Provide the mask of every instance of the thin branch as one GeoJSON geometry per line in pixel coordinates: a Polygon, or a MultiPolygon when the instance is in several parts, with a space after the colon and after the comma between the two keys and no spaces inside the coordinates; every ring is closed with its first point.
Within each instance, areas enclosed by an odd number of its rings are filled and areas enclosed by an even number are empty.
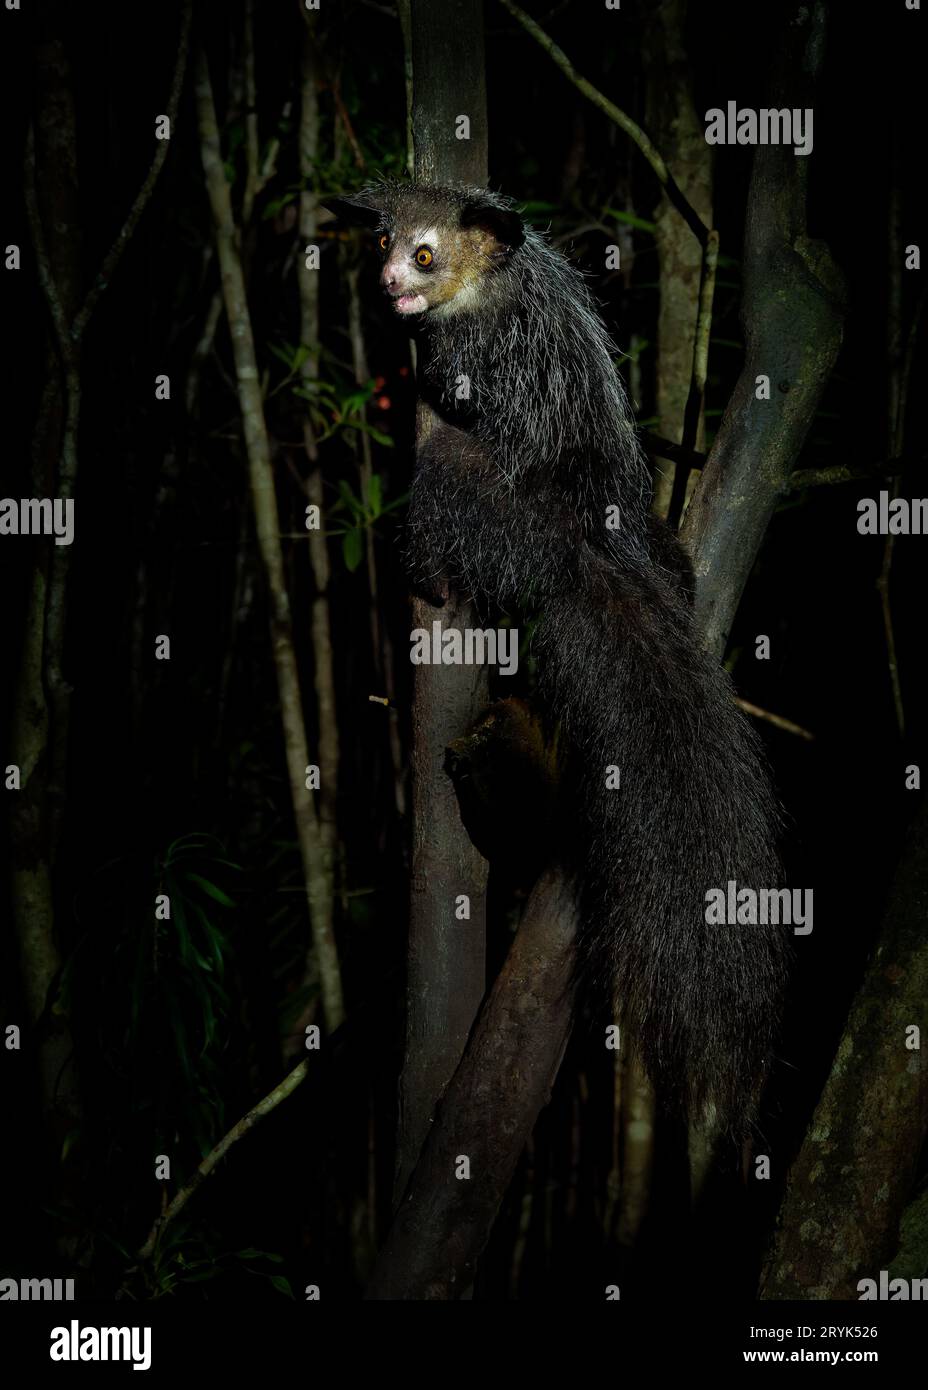
{"type": "Polygon", "coordinates": [[[35,139],[34,125],[30,122],[26,138],[25,161],[24,198],[28,224],[35,252],[37,276],[48,306],[63,367],[66,371],[75,366],[77,357],[75,344],[51,265],[37,202],[36,178],[35,139]]]}
{"type": "Polygon", "coordinates": [[[783,716],[776,714],[737,696],[735,702],[742,710],[753,717],[763,720],[789,733],[808,741],[814,741],[815,735],[810,731],[783,716]]]}
{"type": "Polygon", "coordinates": [[[242,208],[242,229],[248,226],[258,188],[259,172],[259,142],[254,41],[254,0],[245,0],[243,36],[243,59],[245,94],[245,133],[246,177],[242,208]]]}
{"type": "Polygon", "coordinates": [[[648,161],[673,206],[678,210],[702,246],[706,245],[710,231],[681,191],[662,157],[647,135],[630,116],[619,108],[577,71],[566,55],[534,20],[512,0],[500,0],[504,6],[546,52],[581,93],[626,133],[648,161]]]}
{"type": "Polygon", "coordinates": [[[640,441],[646,452],[674,462],[681,462],[691,469],[700,469],[706,461],[707,454],[683,446],[650,431],[644,430],[639,433],[640,441]]]}
{"type": "MultiPolygon", "coordinates": [[[[693,369],[685,413],[682,443],[689,450],[695,445],[702,411],[719,244],[718,232],[707,227],[675,181],[662,156],[642,128],[577,71],[564,53],[535,21],[511,0],[500,0],[504,6],[546,52],[582,94],[626,133],[650,164],[671,204],[681,215],[703,249],[699,306],[694,341],[693,369]]],[[[676,469],[668,521],[674,526],[682,515],[689,471],[683,466],[676,469]]]]}
{"type": "Polygon", "coordinates": [[[80,341],[100,297],[110,284],[116,269],[150,198],[168,154],[174,135],[188,52],[192,10],[192,0],[184,0],[176,61],[166,111],[170,124],[171,138],[159,141],[149,172],[139,191],[123,226],[119,232],[72,327],[72,336],[76,341],[80,341]]]}
{"type": "Polygon", "coordinates": [[[253,1128],[257,1122],[272,1111],[295,1091],[308,1075],[309,1059],[305,1057],[277,1086],[234,1125],[203,1160],[190,1179],[177,1193],[154,1223],[144,1244],[138,1252],[138,1258],[143,1261],[150,1259],[165,1228],[183,1209],[194,1194],[233,1145],[253,1128]]]}
{"type": "MultiPolygon", "coordinates": [[[[746,210],[741,318],[745,329],[745,362],[685,518],[682,535],[697,574],[696,608],[707,650],[722,654],[737,606],[769,523],[793,472],[840,346],[845,300],[844,280],[824,244],[808,237],[806,214],[807,173],[787,148],[770,145],[755,149],[746,210]],[[771,400],[758,408],[755,380],[762,374],[778,384],[771,400]]],[[[812,105],[824,48],[825,6],[790,0],[783,13],[768,97],[771,107],[812,105]]]]}
{"type": "MultiPolygon", "coordinates": [[[[887,652],[887,659],[897,724],[900,736],[905,736],[905,714],[891,606],[890,580],[894,549],[895,535],[891,532],[886,539],[880,575],[876,583],[880,597],[887,652]]],[[[892,452],[897,455],[901,452],[905,430],[905,418],[911,374],[920,319],[925,306],[926,296],[924,291],[917,304],[909,330],[904,358],[895,393],[895,417],[891,442],[892,452]]],[[[902,476],[898,475],[893,478],[893,500],[899,495],[902,476]]]]}
{"type": "Polygon", "coordinates": [[[923,456],[900,457],[883,459],[871,465],[833,465],[828,467],[797,470],[791,474],[787,484],[787,491],[796,492],[823,485],[834,485],[892,475],[900,471],[903,465],[912,462],[923,462],[923,456]]]}
{"type": "MultiPolygon", "coordinates": [[[[693,363],[691,383],[685,410],[681,445],[688,450],[693,450],[697,440],[707,377],[707,368],[719,244],[719,233],[713,229],[708,235],[703,251],[699,302],[694,340],[693,363]]],[[[686,497],[686,489],[689,472],[684,465],[676,470],[667,521],[672,527],[676,526],[682,514],[686,497]]]]}
{"type": "MultiPolygon", "coordinates": [[[[784,488],[784,492],[800,492],[817,486],[836,485],[898,474],[905,467],[924,464],[926,456],[922,453],[903,454],[864,465],[843,464],[796,470],[791,474],[784,488]]],[[[647,454],[684,464],[691,472],[699,471],[705,466],[708,455],[673,442],[651,431],[641,430],[638,437],[647,454]]]]}
{"type": "Polygon", "coordinates": [[[336,78],[331,84],[332,94],[338,116],[352,151],[356,166],[360,169],[366,168],[366,163],[363,153],[341,93],[339,80],[336,78]]]}
{"type": "Polygon", "coordinates": [[[213,219],[223,292],[233,347],[239,403],[258,543],[268,589],[270,631],[293,812],[302,862],[306,898],[319,972],[326,1028],[331,1031],[342,1021],[344,1010],[341,976],[332,922],[330,851],[321,834],[313,794],[305,782],[309,754],[282,553],[276,495],[256,354],[236,227],[222,157],[219,132],[207,60],[202,50],[197,57],[196,92],[202,163],[213,219]]]}

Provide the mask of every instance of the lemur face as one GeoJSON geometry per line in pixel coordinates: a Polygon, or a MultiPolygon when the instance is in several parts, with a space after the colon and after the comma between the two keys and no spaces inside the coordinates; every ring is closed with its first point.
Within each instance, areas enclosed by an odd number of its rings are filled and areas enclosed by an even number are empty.
{"type": "Polygon", "coordinates": [[[474,306],[479,298],[479,284],[483,277],[492,271],[498,251],[496,240],[483,228],[396,222],[379,233],[377,242],[384,259],[380,284],[398,315],[430,314],[447,316],[474,306]]]}
{"type": "Polygon", "coordinates": [[[480,307],[483,302],[482,282],[499,268],[526,238],[524,228],[517,212],[482,199],[475,190],[473,195],[429,185],[394,185],[388,189],[367,188],[353,198],[327,200],[325,205],[342,217],[372,229],[383,261],[380,283],[396,314],[403,317],[446,317],[480,307]]]}

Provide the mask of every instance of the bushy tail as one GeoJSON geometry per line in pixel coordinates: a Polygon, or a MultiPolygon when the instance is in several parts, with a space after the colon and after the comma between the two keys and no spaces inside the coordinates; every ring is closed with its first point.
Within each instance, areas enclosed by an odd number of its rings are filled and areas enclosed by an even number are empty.
{"type": "Polygon", "coordinates": [[[577,797],[569,798],[577,819],[568,834],[582,901],[577,960],[581,980],[613,984],[625,1024],[661,1094],[683,1104],[693,1117],[714,1106],[721,1121],[740,1134],[750,1126],[759,1082],[773,1042],[788,958],[787,927],[759,925],[706,925],[706,892],[736,880],[739,888],[776,888],[782,876],[775,846],[779,817],[759,741],[735,704],[726,672],[699,649],[685,603],[654,570],[643,576],[595,575],[588,592],[558,598],[548,605],[537,629],[545,694],[566,736],[577,797]],[[619,768],[619,788],[607,789],[607,766],[619,768]]]}

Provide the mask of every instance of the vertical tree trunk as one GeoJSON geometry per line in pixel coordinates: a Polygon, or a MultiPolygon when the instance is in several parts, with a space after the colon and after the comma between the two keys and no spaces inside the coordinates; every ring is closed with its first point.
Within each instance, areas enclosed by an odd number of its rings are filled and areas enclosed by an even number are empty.
{"type": "MultiPolygon", "coordinates": [[[[485,989],[485,923],[486,865],[462,826],[452,785],[442,771],[445,746],[465,732],[487,701],[486,673],[481,667],[417,666],[413,702],[413,833],[407,993],[407,1046],[400,1092],[396,1195],[401,1195],[426,1137],[435,1104],[457,1066],[485,989]],[[470,903],[469,921],[455,916],[456,901],[465,894],[470,903]]],[[[438,23],[432,0],[410,0],[413,89],[413,129],[416,178],[484,184],[488,175],[482,0],[447,0],[438,23]],[[461,116],[470,119],[470,139],[459,139],[461,116]]],[[[441,611],[416,598],[413,603],[412,626],[430,629],[433,621],[459,628],[479,625],[473,606],[452,595],[441,611]]],[[[429,426],[420,407],[419,434],[429,426]]]]}

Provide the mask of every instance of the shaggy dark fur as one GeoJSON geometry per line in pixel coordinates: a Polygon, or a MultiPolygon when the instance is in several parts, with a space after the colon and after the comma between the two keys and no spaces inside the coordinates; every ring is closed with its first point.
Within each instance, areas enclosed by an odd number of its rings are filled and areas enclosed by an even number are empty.
{"type": "Polygon", "coordinates": [[[437,417],[421,451],[410,498],[408,559],[415,581],[433,592],[438,581],[508,611],[529,608],[540,615],[536,632],[542,696],[566,736],[570,765],[567,859],[575,874],[581,909],[578,957],[580,976],[613,984],[628,1027],[661,1093],[698,1115],[713,1111],[737,1134],[749,1127],[777,1023],[788,954],[784,926],[707,926],[704,893],[736,879],[740,887],[776,887],[781,873],[775,846],[779,817],[758,741],[734,703],[727,674],[701,651],[681,581],[689,567],[676,540],[647,514],[648,479],[608,337],[580,273],[519,218],[510,201],[479,189],[383,183],[334,206],[375,228],[386,243],[385,288],[409,288],[429,299],[429,308],[415,316],[421,393],[437,417]],[[419,272],[411,256],[427,231],[435,254],[430,270],[419,272]],[[606,767],[620,767],[621,789],[606,788],[606,767]],[[618,505],[619,529],[606,529],[607,509],[618,505]]]}

